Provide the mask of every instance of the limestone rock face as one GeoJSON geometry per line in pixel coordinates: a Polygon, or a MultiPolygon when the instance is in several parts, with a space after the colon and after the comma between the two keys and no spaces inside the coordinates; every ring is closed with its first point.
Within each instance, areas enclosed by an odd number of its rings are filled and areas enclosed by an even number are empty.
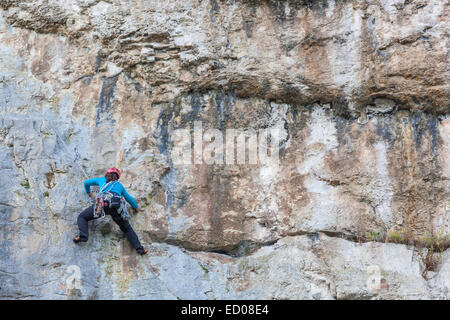
{"type": "Polygon", "coordinates": [[[449,169],[450,145],[448,43],[448,3],[438,0],[330,0],[248,1],[190,0],[178,1],[110,0],[0,0],[0,175],[3,189],[0,196],[0,299],[330,299],[450,299],[450,251],[435,252],[439,263],[429,271],[422,249],[402,244],[358,241],[365,235],[384,230],[404,231],[409,238],[450,234],[449,169]],[[71,240],[77,233],[76,218],[91,203],[83,188],[84,179],[100,176],[112,165],[122,170],[121,182],[142,208],[130,221],[150,254],[140,258],[109,216],[90,223],[90,242],[77,246],[71,240]],[[184,138],[184,164],[175,157],[184,138]],[[236,137],[236,153],[227,150],[236,137]],[[260,152],[266,144],[270,152],[260,152]]]}

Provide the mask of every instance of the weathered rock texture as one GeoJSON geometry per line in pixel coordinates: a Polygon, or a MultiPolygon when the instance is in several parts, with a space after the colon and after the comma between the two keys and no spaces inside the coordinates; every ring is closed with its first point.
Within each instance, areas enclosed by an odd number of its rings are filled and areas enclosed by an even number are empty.
{"type": "Polygon", "coordinates": [[[450,109],[448,55],[449,21],[447,1],[399,0],[198,1],[90,0],[0,0],[0,218],[0,299],[35,298],[65,299],[74,297],[67,292],[68,266],[80,266],[82,286],[75,297],[83,299],[126,298],[169,299],[449,299],[450,295],[450,251],[443,252],[437,269],[423,277],[424,261],[415,247],[389,243],[358,243],[355,239],[371,231],[404,230],[410,236],[450,233],[449,201],[450,109]],[[204,128],[254,130],[277,128],[281,130],[279,164],[235,165],[176,165],[171,159],[175,129],[193,129],[197,120],[204,128]],[[116,225],[107,218],[92,222],[90,242],[77,247],[70,239],[77,233],[76,216],[90,203],[82,187],[84,178],[102,175],[110,165],[123,169],[122,182],[143,209],[130,220],[150,252],[146,257],[137,256],[116,225]],[[376,291],[368,283],[375,267],[380,272],[384,286],[376,291]]]}

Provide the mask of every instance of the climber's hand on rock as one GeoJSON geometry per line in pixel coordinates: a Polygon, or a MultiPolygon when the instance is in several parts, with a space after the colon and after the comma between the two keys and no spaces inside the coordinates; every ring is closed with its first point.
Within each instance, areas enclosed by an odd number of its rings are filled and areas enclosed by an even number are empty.
{"type": "Polygon", "coordinates": [[[140,211],[140,207],[134,209],[134,213],[138,213],[140,211]]]}

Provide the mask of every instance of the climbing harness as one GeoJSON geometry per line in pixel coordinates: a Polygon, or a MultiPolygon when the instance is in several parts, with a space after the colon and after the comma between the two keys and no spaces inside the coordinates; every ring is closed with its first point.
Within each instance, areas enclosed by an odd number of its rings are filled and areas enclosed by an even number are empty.
{"type": "Polygon", "coordinates": [[[120,208],[119,206],[118,212],[124,220],[129,220],[130,218],[130,216],[127,209],[127,203],[124,197],[121,197],[120,204],[120,208]]]}
{"type": "Polygon", "coordinates": [[[124,220],[131,219],[127,209],[127,203],[124,197],[117,194],[118,193],[111,192],[112,189],[117,182],[118,181],[110,181],[103,186],[99,191],[95,199],[94,208],[94,218],[101,218],[105,216],[105,207],[108,207],[112,209],[117,209],[117,211],[124,220]],[[109,186],[108,190],[105,189],[109,186]]]}

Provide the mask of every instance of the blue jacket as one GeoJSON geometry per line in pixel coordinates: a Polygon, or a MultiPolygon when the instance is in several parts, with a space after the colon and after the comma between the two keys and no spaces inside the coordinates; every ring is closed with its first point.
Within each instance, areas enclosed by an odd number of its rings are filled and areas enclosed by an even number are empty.
{"type": "MultiPolygon", "coordinates": [[[[138,205],[135,199],[129,195],[121,183],[116,180],[116,182],[112,188],[110,186],[106,187],[104,191],[114,192],[124,197],[128,203],[133,207],[131,208],[137,209],[138,205]]],[[[84,182],[84,186],[86,193],[90,193],[90,187],[94,185],[98,185],[100,189],[101,189],[104,184],[105,186],[106,181],[107,181],[105,177],[100,177],[96,178],[88,179],[84,182]]]]}

